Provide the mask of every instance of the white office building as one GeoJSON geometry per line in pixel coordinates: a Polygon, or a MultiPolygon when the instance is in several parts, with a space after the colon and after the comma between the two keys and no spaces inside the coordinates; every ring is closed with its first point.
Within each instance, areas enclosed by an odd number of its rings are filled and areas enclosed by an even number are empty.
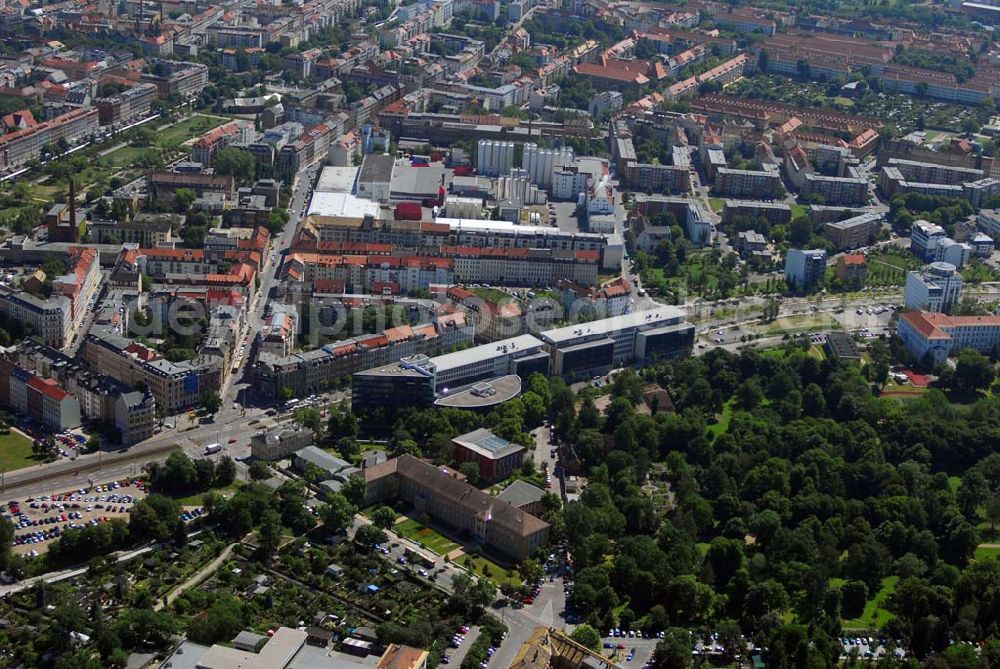
{"type": "Polygon", "coordinates": [[[486,140],[479,140],[477,150],[477,159],[478,173],[483,176],[504,176],[508,174],[513,166],[514,152],[514,142],[509,142],[486,140]]]}
{"type": "Polygon", "coordinates": [[[804,250],[800,249],[791,249],[786,253],[785,271],[786,279],[790,285],[799,290],[806,290],[814,285],[823,281],[825,277],[827,255],[825,250],[821,249],[804,250]]]}
{"type": "Polygon", "coordinates": [[[967,263],[973,252],[972,246],[965,242],[958,242],[948,237],[944,237],[938,244],[934,254],[934,260],[936,261],[949,263],[960,269],[967,263]]]}
{"type": "Polygon", "coordinates": [[[908,272],[904,291],[904,304],[906,309],[916,309],[924,311],[948,313],[960,302],[962,290],[962,278],[953,264],[945,262],[934,262],[919,271],[908,272]]]}
{"type": "Polygon", "coordinates": [[[915,220],[911,226],[911,250],[916,256],[925,260],[933,260],[935,256],[937,247],[941,240],[946,238],[945,230],[940,226],[925,220],[915,220]]]}

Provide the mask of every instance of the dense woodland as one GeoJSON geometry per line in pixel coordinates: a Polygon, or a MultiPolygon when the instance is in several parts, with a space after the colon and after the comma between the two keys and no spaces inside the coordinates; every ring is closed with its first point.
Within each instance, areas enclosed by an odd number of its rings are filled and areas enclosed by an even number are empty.
{"type": "Polygon", "coordinates": [[[592,387],[575,397],[560,379],[531,378],[528,393],[482,420],[461,411],[408,411],[398,416],[389,442],[394,452],[416,451],[444,462],[449,438],[482,422],[516,440],[546,416],[564,442],[564,463],[577,458],[590,482],[581,499],[548,516],[557,539],[566,539],[577,571],[570,609],[595,628],[672,629],[657,655],[662,667],[689,666],[691,637],[674,628],[714,631],[735,639],[740,633],[765,649],[768,667],[833,667],[847,621],[858,619],[878,595],[882,629],[858,629],[898,642],[915,656],[908,664],[882,659],[881,665],[952,667],[1000,667],[1000,560],[973,557],[979,543],[996,541],[1000,512],[1000,453],[994,452],[1000,421],[1000,400],[975,390],[989,386],[993,375],[977,380],[980,360],[945,375],[955,404],[939,389],[905,402],[877,396],[888,370],[889,346],[877,343],[870,364],[862,369],[815,357],[794,343],[778,351],[732,354],[719,350],[700,358],[683,358],[637,374],[629,369],[613,378],[610,404],[603,413],[595,407],[592,387]],[[653,380],[670,390],[677,412],[636,413],[643,387],[653,380]],[[969,656],[972,647],[951,641],[987,642],[981,657],[969,656]]]}

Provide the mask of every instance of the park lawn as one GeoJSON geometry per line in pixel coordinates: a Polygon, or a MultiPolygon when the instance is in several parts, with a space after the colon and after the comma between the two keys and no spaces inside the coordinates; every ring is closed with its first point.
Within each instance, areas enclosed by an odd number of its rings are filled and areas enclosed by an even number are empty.
{"type": "Polygon", "coordinates": [[[725,201],[723,198],[709,198],[709,203],[714,212],[720,212],[723,210],[725,201]]]}
{"type": "Polygon", "coordinates": [[[0,468],[7,472],[41,463],[32,452],[32,442],[19,434],[12,432],[5,435],[0,435],[0,468]]]}
{"type": "Polygon", "coordinates": [[[506,298],[510,298],[511,296],[505,292],[499,289],[488,287],[481,287],[472,287],[470,292],[472,292],[481,299],[487,302],[494,303],[500,302],[506,298]]]}
{"type": "Polygon", "coordinates": [[[717,418],[716,422],[707,426],[707,431],[711,434],[713,439],[718,437],[727,431],[733,414],[733,400],[731,399],[724,403],[722,412],[717,418]]]}
{"type": "Polygon", "coordinates": [[[176,141],[182,142],[198,137],[208,131],[225,123],[231,119],[197,114],[163,129],[158,129],[156,141],[159,146],[164,147],[176,141]]]}
{"type": "Polygon", "coordinates": [[[821,362],[826,359],[826,355],[825,351],[823,347],[818,345],[812,345],[809,350],[808,353],[809,356],[815,358],[821,362]]]}
{"type": "Polygon", "coordinates": [[[122,146],[102,156],[98,160],[98,164],[104,167],[117,170],[129,167],[140,157],[147,151],[152,150],[148,147],[122,146]]]}
{"type": "Polygon", "coordinates": [[[499,585],[506,581],[511,583],[515,586],[519,586],[523,583],[521,577],[516,569],[508,569],[481,555],[464,555],[455,562],[464,567],[473,573],[479,576],[490,580],[499,585]]]}
{"type": "Polygon", "coordinates": [[[898,576],[893,575],[883,579],[881,587],[877,593],[867,602],[860,618],[844,621],[844,627],[854,629],[865,629],[880,628],[894,617],[892,613],[883,608],[889,596],[895,591],[898,581],[898,576]]]}
{"type": "Polygon", "coordinates": [[[796,203],[791,204],[791,214],[793,219],[799,217],[804,216],[808,216],[809,212],[809,206],[804,204],[796,203]]]}
{"type": "Polygon", "coordinates": [[[391,528],[398,534],[412,540],[431,551],[439,555],[444,555],[460,547],[459,544],[449,539],[439,532],[411,518],[407,518],[397,523],[391,528]]]}
{"type": "Polygon", "coordinates": [[[982,544],[977,547],[974,553],[974,558],[977,560],[985,560],[991,558],[1000,558],[1000,544],[982,544]]]}
{"type": "Polygon", "coordinates": [[[780,318],[768,324],[763,333],[768,336],[773,336],[785,334],[795,334],[824,329],[840,330],[843,328],[838,321],[828,314],[804,314],[780,318]]]}
{"type": "Polygon", "coordinates": [[[243,483],[239,481],[235,481],[230,485],[223,488],[213,488],[208,491],[174,499],[183,507],[203,506],[204,500],[204,496],[210,492],[219,494],[225,497],[231,497],[243,483]]]}
{"type": "Polygon", "coordinates": [[[920,388],[908,385],[889,383],[881,390],[880,396],[903,400],[908,400],[920,398],[927,392],[928,388],[920,388]]]}

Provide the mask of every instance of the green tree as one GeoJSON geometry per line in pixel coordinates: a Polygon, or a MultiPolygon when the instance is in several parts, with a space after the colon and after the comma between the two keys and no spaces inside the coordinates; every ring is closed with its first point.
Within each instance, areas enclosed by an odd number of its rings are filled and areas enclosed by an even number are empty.
{"type": "Polygon", "coordinates": [[[234,460],[228,456],[221,456],[215,465],[214,478],[213,485],[217,487],[226,487],[234,482],[236,475],[236,468],[234,460]]]}
{"type": "Polygon", "coordinates": [[[383,505],[371,511],[370,516],[374,525],[383,529],[390,529],[395,523],[398,514],[390,507],[383,505]]]}
{"type": "Polygon", "coordinates": [[[995,377],[994,367],[988,358],[974,349],[963,349],[958,355],[953,379],[957,389],[968,393],[987,388],[992,384],[995,377]]]}
{"type": "Polygon", "coordinates": [[[216,173],[224,175],[232,175],[238,182],[247,184],[254,181],[256,172],[256,161],[253,155],[245,151],[231,147],[226,147],[217,152],[213,160],[216,173]]]}
{"type": "Polygon", "coordinates": [[[203,392],[200,398],[200,405],[208,414],[213,415],[217,413],[221,407],[222,403],[222,400],[218,392],[213,390],[203,392]]]}
{"type": "Polygon", "coordinates": [[[152,494],[136,503],[129,513],[129,532],[136,541],[164,541],[172,537],[174,525],[180,513],[180,506],[177,501],[158,494],[152,494]]]}
{"type": "Polygon", "coordinates": [[[571,638],[578,643],[594,651],[599,651],[601,647],[601,637],[599,632],[588,624],[581,624],[576,627],[571,634],[571,638]]]}
{"type": "Polygon", "coordinates": [[[186,213],[198,197],[196,191],[186,188],[179,188],[174,193],[174,200],[175,210],[179,213],[186,213]]]}
{"type": "Polygon", "coordinates": [[[333,493],[327,496],[326,503],[319,510],[319,516],[323,522],[326,529],[332,533],[337,533],[347,528],[352,522],[357,509],[343,494],[337,493],[333,493]]]}
{"type": "Polygon", "coordinates": [[[261,481],[269,479],[273,474],[273,473],[270,467],[266,462],[259,460],[254,460],[250,465],[248,469],[249,478],[253,481],[261,481]]]}

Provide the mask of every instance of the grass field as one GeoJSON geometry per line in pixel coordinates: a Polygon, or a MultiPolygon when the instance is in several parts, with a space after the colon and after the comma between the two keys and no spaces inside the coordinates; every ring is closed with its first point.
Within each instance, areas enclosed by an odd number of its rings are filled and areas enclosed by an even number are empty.
{"type": "Polygon", "coordinates": [[[714,212],[721,213],[724,207],[725,200],[722,198],[709,198],[708,200],[710,205],[714,212]]]}
{"type": "Polygon", "coordinates": [[[839,330],[843,328],[838,321],[828,314],[805,314],[780,318],[767,324],[763,332],[765,336],[775,336],[785,334],[794,334],[819,330],[839,330]]]}
{"type": "Polygon", "coordinates": [[[226,123],[230,119],[197,114],[157,132],[157,144],[162,147],[178,141],[183,142],[197,137],[214,128],[226,123]]]}
{"type": "Polygon", "coordinates": [[[153,150],[148,147],[123,146],[98,158],[98,164],[104,167],[117,170],[131,166],[135,161],[147,151],[153,150]]]}
{"type": "Polygon", "coordinates": [[[717,422],[707,426],[707,431],[715,438],[725,433],[728,428],[733,413],[732,398],[724,403],[721,415],[717,417],[717,422]]]}
{"type": "Polygon", "coordinates": [[[791,205],[791,212],[792,218],[795,218],[803,216],[807,216],[809,213],[809,206],[804,204],[795,203],[791,205]]]}
{"type": "Polygon", "coordinates": [[[458,543],[454,542],[432,528],[426,526],[414,519],[408,518],[397,523],[392,529],[398,534],[414,541],[431,551],[439,555],[444,555],[460,547],[458,543]]]}
{"type": "Polygon", "coordinates": [[[974,557],[978,560],[984,560],[990,558],[1000,558],[1000,544],[982,544],[975,550],[974,557]]]}
{"type": "Polygon", "coordinates": [[[242,483],[238,481],[226,487],[222,488],[214,488],[208,491],[174,499],[183,507],[196,506],[203,506],[204,495],[208,492],[219,494],[225,497],[231,497],[242,483]]]}
{"type": "Polygon", "coordinates": [[[505,568],[481,555],[466,555],[457,560],[457,564],[461,565],[478,575],[491,580],[498,585],[506,581],[510,582],[516,586],[521,586],[522,580],[517,570],[505,568]]]}
{"type": "Polygon", "coordinates": [[[510,298],[509,294],[499,289],[488,287],[472,287],[470,290],[477,296],[486,302],[497,303],[506,298],[510,298]]]}
{"type": "Polygon", "coordinates": [[[893,614],[883,608],[888,598],[895,590],[898,580],[898,576],[890,576],[883,579],[881,587],[877,593],[867,602],[860,618],[844,621],[844,627],[848,629],[863,629],[880,628],[893,618],[893,614]]]}
{"type": "Polygon", "coordinates": [[[0,467],[7,472],[41,463],[32,452],[32,441],[18,434],[12,433],[5,435],[0,435],[0,467]]]}

